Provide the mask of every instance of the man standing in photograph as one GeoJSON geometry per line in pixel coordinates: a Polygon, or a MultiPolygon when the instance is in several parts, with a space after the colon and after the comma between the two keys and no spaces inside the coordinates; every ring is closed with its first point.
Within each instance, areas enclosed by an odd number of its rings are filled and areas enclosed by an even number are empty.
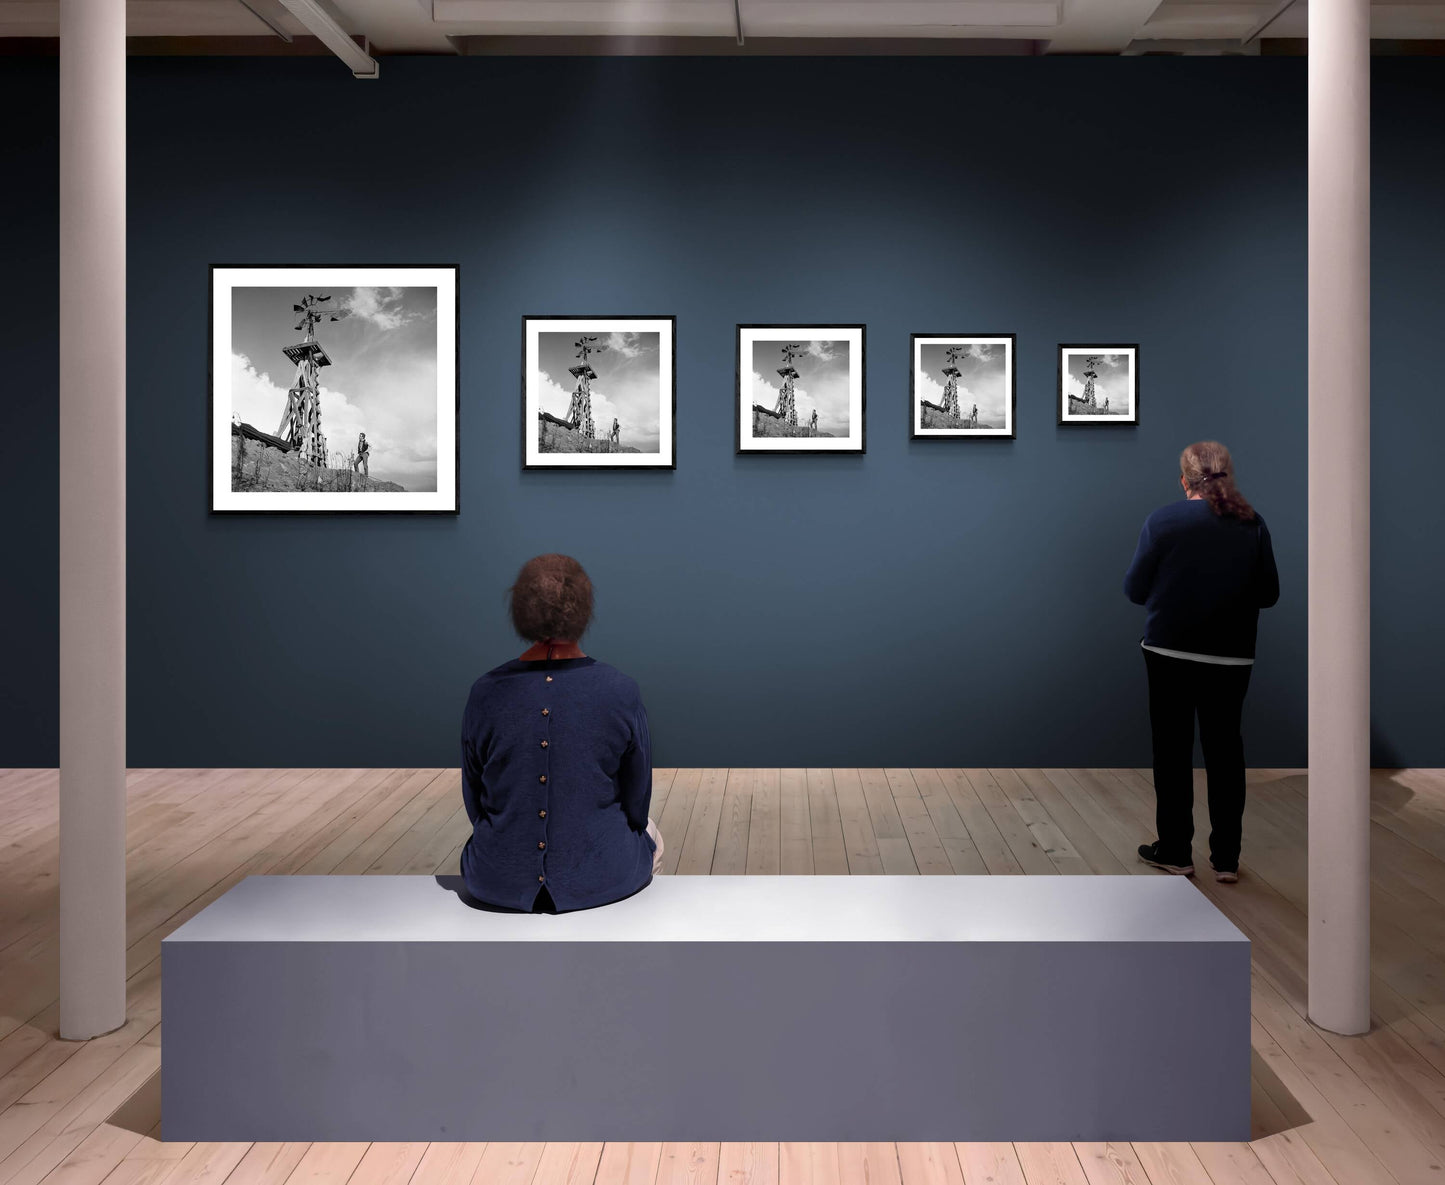
{"type": "Polygon", "coordinates": [[[358,440],[353,468],[364,476],[369,476],[369,464],[368,459],[370,447],[364,432],[360,432],[358,440]]]}

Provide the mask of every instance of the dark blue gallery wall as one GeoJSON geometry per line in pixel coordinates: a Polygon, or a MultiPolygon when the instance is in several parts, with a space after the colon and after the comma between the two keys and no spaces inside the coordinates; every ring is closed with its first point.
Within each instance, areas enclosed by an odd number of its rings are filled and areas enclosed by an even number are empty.
{"type": "Polygon", "coordinates": [[[8,112],[0,154],[4,180],[0,187],[0,363],[0,503],[4,538],[0,548],[0,614],[5,638],[0,649],[0,766],[55,766],[58,752],[58,483],[57,334],[58,282],[58,82],[55,62],[25,58],[0,58],[0,109],[8,112]]]}
{"type": "Polygon", "coordinates": [[[1439,480],[1441,445],[1445,438],[1445,379],[1435,356],[1445,330],[1445,139],[1445,71],[1438,63],[1374,61],[1375,108],[1372,123],[1372,519],[1372,670],[1373,762],[1382,766],[1445,764],[1445,503],[1439,480]]]}
{"type": "MultiPolygon", "coordinates": [[[[331,60],[132,61],[130,242],[130,759],[136,765],[428,765],[453,763],[460,705],[473,676],[518,649],[505,625],[503,590],[520,562],[541,549],[573,552],[593,571],[600,611],[588,648],[638,676],[650,709],[661,764],[1141,764],[1148,761],[1138,613],[1118,586],[1143,515],[1174,495],[1174,456],[1188,440],[1214,435],[1234,448],[1243,486],[1271,521],[1286,591],[1265,619],[1246,729],[1251,765],[1304,762],[1305,558],[1305,82],[1303,61],[1166,59],[389,59],[378,84],[356,82],[331,60]],[[462,514],[458,519],[208,517],[205,507],[207,265],[246,262],[455,262],[461,264],[462,514]],[[518,350],[523,313],[630,313],[678,315],[678,471],[674,473],[521,472],[518,350]],[[862,457],[736,457],[732,451],[735,322],[867,322],[868,454],[862,457]],[[1015,331],[1019,336],[1016,442],[907,441],[908,332],[1015,331]],[[1141,342],[1141,427],[1063,430],[1054,425],[1055,342],[1093,339],[1141,342]]],[[[1445,72],[1431,60],[1376,61],[1375,643],[1377,760],[1441,766],[1440,518],[1430,463],[1445,417],[1434,379],[1445,235],[1437,213],[1445,165],[1436,129],[1445,72]]],[[[16,343],[44,390],[12,415],[44,464],[35,482],[1,469],[37,577],[6,581],[6,606],[33,598],[39,637],[18,667],[50,709],[29,729],[14,712],[0,722],[0,764],[53,761],[54,646],[53,329],[41,318],[16,343]]],[[[53,228],[53,137],[23,148],[41,181],[29,217],[53,228]]],[[[53,255],[23,263],[6,310],[53,281],[53,255]]]]}
{"type": "Polygon", "coordinates": [[[1147,756],[1140,612],[1122,598],[1119,584],[1143,514],[1171,496],[1178,448],[1201,435],[1233,442],[1245,486],[1276,528],[1288,591],[1267,625],[1250,725],[1253,761],[1300,761],[1304,726],[1304,73],[1299,62],[897,60],[461,59],[386,62],[381,84],[357,83],[333,62],[137,62],[131,96],[132,761],[138,764],[427,765],[454,761],[460,708],[473,677],[517,650],[504,621],[503,589],[529,554],[558,549],[580,557],[600,590],[592,650],[640,680],[664,765],[1140,764],[1147,756]],[[211,262],[456,262],[461,265],[462,513],[457,520],[208,518],[204,502],[206,266],[211,262]],[[677,472],[521,472],[519,465],[520,318],[525,313],[677,314],[677,472]],[[860,457],[737,457],[733,451],[735,322],[868,323],[868,454],[860,457]],[[909,442],[906,438],[909,332],[1015,331],[1019,337],[1017,442],[909,442]],[[1062,430],[1054,423],[1055,343],[1093,339],[1142,343],[1142,427],[1062,430]]]}

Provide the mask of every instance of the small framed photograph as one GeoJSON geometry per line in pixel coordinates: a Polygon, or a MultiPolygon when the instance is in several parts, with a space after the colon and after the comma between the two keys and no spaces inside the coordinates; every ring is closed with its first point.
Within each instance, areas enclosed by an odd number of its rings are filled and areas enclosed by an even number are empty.
{"type": "Polygon", "coordinates": [[[1015,438],[1016,380],[1015,376],[1015,334],[938,335],[911,334],[910,431],[911,439],[1015,438]]]}
{"type": "Polygon", "coordinates": [[[817,452],[865,453],[865,325],[737,325],[736,414],[736,452],[812,453],[817,452]]]}
{"type": "Polygon", "coordinates": [[[1095,425],[1120,424],[1137,425],[1139,421],[1139,345],[1079,345],[1059,344],[1058,424],[1095,425]]]}
{"type": "Polygon", "coordinates": [[[523,469],[558,468],[675,469],[675,317],[528,316],[523,318],[523,446],[523,469]]]}
{"type": "Polygon", "coordinates": [[[459,512],[458,266],[264,266],[242,265],[211,268],[209,481],[212,513],[300,513],[381,512],[455,514],[459,512]]]}

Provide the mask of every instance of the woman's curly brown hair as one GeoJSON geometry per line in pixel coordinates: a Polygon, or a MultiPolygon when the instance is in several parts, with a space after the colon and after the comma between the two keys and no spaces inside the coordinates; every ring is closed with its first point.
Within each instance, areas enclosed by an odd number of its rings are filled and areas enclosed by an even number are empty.
{"type": "Polygon", "coordinates": [[[518,635],[531,643],[553,640],[574,642],[580,639],[590,623],[593,610],[593,588],[587,573],[575,559],[561,554],[549,553],[532,558],[522,568],[508,594],[512,623],[518,635]]]}
{"type": "Polygon", "coordinates": [[[1197,494],[1207,501],[1216,515],[1232,516],[1245,521],[1252,521],[1256,516],[1255,511],[1236,486],[1232,461],[1229,451],[1223,444],[1215,441],[1203,441],[1192,444],[1183,450],[1180,459],[1181,473],[1191,493],[1197,494]]]}

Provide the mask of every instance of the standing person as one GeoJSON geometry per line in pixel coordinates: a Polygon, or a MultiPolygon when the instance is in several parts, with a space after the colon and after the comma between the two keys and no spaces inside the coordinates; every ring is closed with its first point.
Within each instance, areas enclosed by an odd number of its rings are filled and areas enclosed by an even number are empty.
{"type": "Polygon", "coordinates": [[[636,682],[612,667],[584,654],[578,644],[592,617],[593,587],[581,565],[570,557],[548,553],[525,563],[510,591],[511,618],[517,634],[532,644],[523,654],[482,676],[472,687],[462,724],[462,797],[473,831],[462,852],[461,868],[469,893],[483,903],[522,911],[549,912],[578,910],[614,902],[641,890],[661,868],[663,839],[649,815],[652,773],[648,721],[636,682]]]}
{"type": "Polygon", "coordinates": [[[1158,840],[1138,848],[1142,861],[1173,874],[1192,875],[1194,722],[1197,715],[1207,774],[1211,863],[1219,883],[1237,882],[1245,792],[1245,769],[1241,728],[1242,706],[1254,662],[1258,612],[1277,603],[1280,587],[1269,533],[1262,519],[1236,487],[1230,451],[1217,441],[1192,443],[1180,456],[1180,481],[1186,499],[1154,511],[1145,522],[1123,588],[1130,601],[1147,607],[1142,644],[1148,676],[1158,840]]]}
{"type": "Polygon", "coordinates": [[[354,465],[354,469],[369,477],[369,455],[370,447],[364,432],[360,432],[358,440],[354,465]]]}

